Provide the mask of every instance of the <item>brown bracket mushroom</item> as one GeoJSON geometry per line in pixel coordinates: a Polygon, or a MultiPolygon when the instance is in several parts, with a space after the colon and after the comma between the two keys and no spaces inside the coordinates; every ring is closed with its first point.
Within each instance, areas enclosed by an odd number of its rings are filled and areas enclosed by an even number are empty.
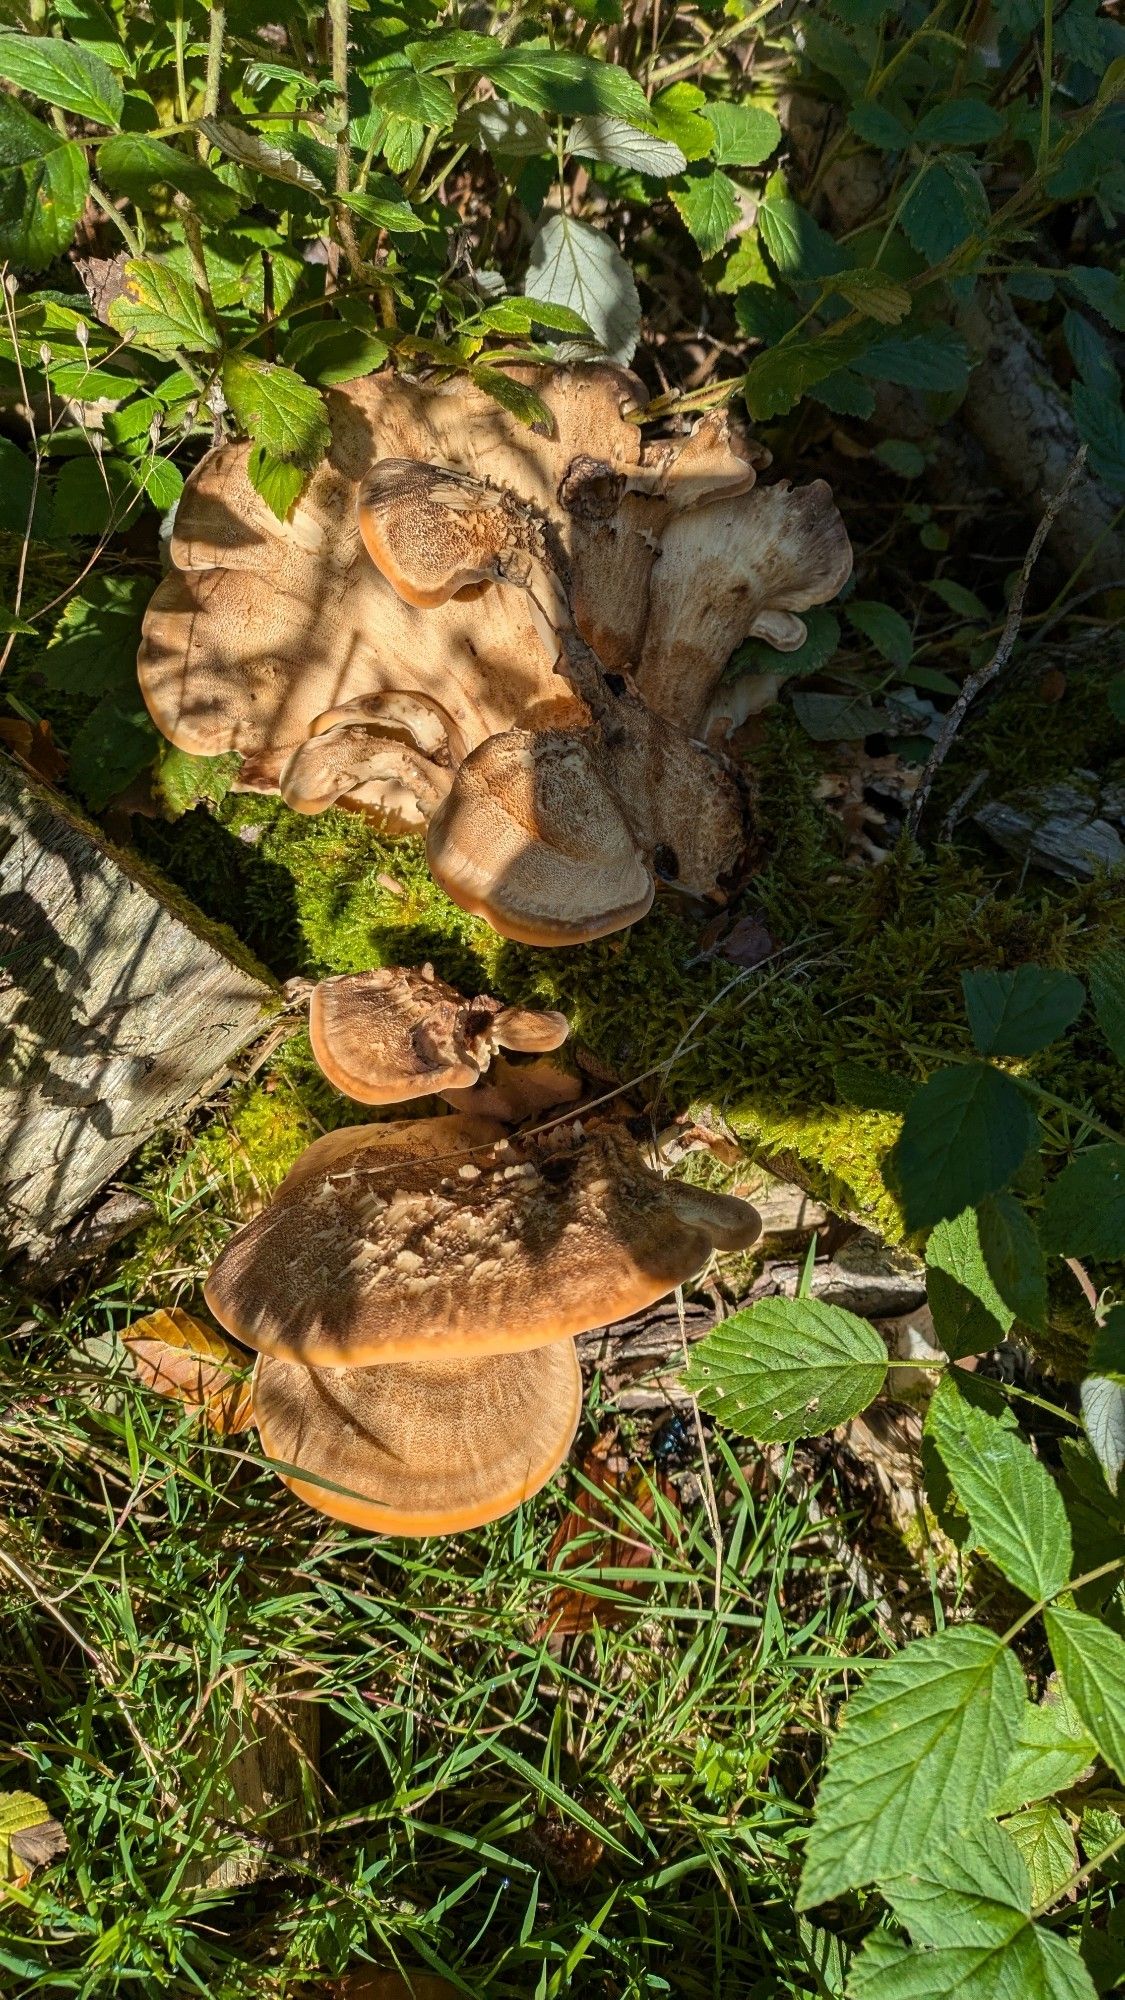
{"type": "Polygon", "coordinates": [[[573,1441],[582,1407],[582,1378],[574,1341],[567,1340],[530,1350],[361,1368],[309,1368],[260,1355],[253,1374],[253,1407],[263,1451],[278,1463],[278,1476],[302,1500],[324,1514],[379,1534],[410,1536],[447,1535],[475,1528],[504,1514],[538,1491],[562,1464],[573,1441]]]}
{"type": "Polygon", "coordinates": [[[587,1139],[578,1122],[543,1137],[478,1149],[452,1143],[446,1153],[421,1158],[409,1127],[401,1131],[412,1157],[395,1160],[393,1144],[373,1139],[338,1160],[324,1155],[312,1168],[300,1161],[265,1211],[231,1237],[211,1273],[204,1293],[211,1311],[230,1333],[258,1351],[301,1366],[345,1368],[515,1352],[540,1347],[640,1310],[700,1270],[713,1249],[744,1249],[758,1238],[761,1220],[747,1203],[665,1179],[645,1166],[635,1148],[614,1126],[587,1139]]]}
{"type": "Polygon", "coordinates": [[[394,1104],[424,1095],[467,1090],[478,1083],[497,1049],[540,1052],[559,1048],[569,1031],[565,1017],[555,1012],[509,1007],[484,995],[470,1001],[425,965],[419,969],[391,967],[324,980],[313,990],[308,1027],[314,1058],[329,1081],[347,1097],[369,1104],[394,1104]]]}
{"type": "Polygon", "coordinates": [[[431,828],[431,861],[447,889],[516,937],[560,943],[601,935],[644,914],[659,877],[697,894],[713,894],[741,845],[737,789],[722,763],[688,738],[737,720],[737,703],[713,700],[731,650],[752,631],[784,649],[801,643],[800,610],[833,594],[851,566],[847,538],[825,488],[756,487],[768,456],[720,413],[703,417],[686,439],[646,441],[636,421],[644,391],[625,371],[603,364],[575,369],[515,368],[551,410],[552,435],[528,434],[509,413],[462,379],[435,385],[384,372],[331,393],[331,452],[283,525],[250,486],[244,445],[212,452],[187,482],[172,542],[173,572],[157,591],[147,617],[138,671],[155,722],[179,748],[204,754],[241,750],[247,787],[277,789],[302,812],[337,803],[370,813],[389,832],[431,828]],[[462,834],[496,818],[480,797],[493,797],[505,846],[504,882],[484,881],[492,857],[465,849],[462,834]],[[651,780],[657,761],[675,778],[675,795],[651,780]],[[597,825],[579,825],[589,805],[597,825]]]}

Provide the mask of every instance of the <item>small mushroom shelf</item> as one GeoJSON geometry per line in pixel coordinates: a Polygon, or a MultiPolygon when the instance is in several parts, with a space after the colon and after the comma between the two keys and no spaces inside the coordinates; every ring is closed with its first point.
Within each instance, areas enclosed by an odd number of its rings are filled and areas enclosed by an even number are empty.
{"type": "Polygon", "coordinates": [[[240,788],[276,793],[302,814],[337,805],[366,814],[388,833],[424,832],[431,874],[454,900],[518,942],[552,947],[604,936],[643,917],[661,879],[694,896],[721,900],[747,849],[750,788],[722,750],[731,729],[772,692],[770,675],[732,684],[723,678],[733,651],[750,635],[790,652],[806,637],[799,612],[832,597],[850,575],[852,549],[826,484],[757,483],[771,456],[719,411],[677,441],[643,436],[644,387],[627,371],[610,365],[510,370],[540,397],[551,423],[531,431],[464,379],[417,381],[387,371],[330,392],[331,450],[287,519],[279,523],[249,481],[249,445],[225,445],[208,454],[187,481],[171,542],[173,569],[151,600],[139,660],[140,687],[157,727],[182,751],[242,753],[240,788]]]}
{"type": "MultiPolygon", "coordinates": [[[[538,1490],[563,1462],[577,1427],[583,1394],[574,1336],[640,1310],[697,1272],[713,1251],[746,1248],[759,1235],[759,1217],[747,1203],[668,1180],[647,1166],[619,1124],[593,1125],[567,1111],[523,1134],[476,1107],[493,1086],[485,1073],[496,1045],[533,1053],[558,1048],[567,1030],[564,1017],[465,998],[425,969],[392,968],[323,982],[311,1000],[313,1048],[326,1074],[360,1099],[384,1104],[439,1094],[462,1100],[465,1110],[335,1130],[305,1150],[266,1209],[230,1239],[206,1282],[206,1301],[222,1327],[258,1353],[250,1394],[262,1445],[287,1485],[311,1507],[356,1526],[394,1536],[451,1533],[492,1521],[538,1490]]],[[[547,1108],[548,1080],[534,1061],[535,1083],[529,1100],[508,1080],[509,1117],[547,1108]]],[[[574,1080],[555,1070],[555,1105],[573,1098],[574,1080]]]]}

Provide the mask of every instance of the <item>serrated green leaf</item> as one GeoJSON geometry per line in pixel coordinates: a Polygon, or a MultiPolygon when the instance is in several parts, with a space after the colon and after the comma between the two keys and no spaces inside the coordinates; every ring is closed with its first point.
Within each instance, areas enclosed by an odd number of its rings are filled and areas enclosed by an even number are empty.
{"type": "Polygon", "coordinates": [[[961,981],[971,1033],[976,1047],[982,1054],[1017,1056],[1036,1052],[1062,1036],[1080,1013],[1086,998],[1084,984],[1070,973],[1025,964],[1009,972],[986,970],[961,973],[961,981]]]}
{"type": "Polygon", "coordinates": [[[704,258],[711,257],[721,246],[740,215],[737,190],[727,175],[718,170],[699,167],[683,175],[669,190],[672,200],[704,258]]]}
{"type": "Polygon", "coordinates": [[[453,130],[454,143],[471,145],[501,159],[528,159],[547,153],[551,148],[550,133],[540,112],[495,97],[472,104],[460,113],[453,130]]]}
{"type": "Polygon", "coordinates": [[[992,1809],[997,1814],[1008,1814],[1033,1801],[1047,1798],[1076,1782],[1096,1758],[1096,1747],[1078,1712],[1056,1676],[1041,1702],[1025,1707],[1017,1741],[992,1809]]]}
{"type": "Polygon", "coordinates": [[[1076,291],[1082,300],[1108,322],[1117,332],[1125,332],[1125,277],[1109,270],[1093,267],[1071,266],[1061,274],[1066,284],[1076,291]]]}
{"type": "Polygon", "coordinates": [[[947,146],[973,146],[986,144],[1001,134],[1004,128],[1004,120],[991,104],[979,97],[946,98],[930,107],[920,119],[914,129],[913,140],[916,144],[947,146]]]}
{"type": "Polygon", "coordinates": [[[232,353],[223,364],[223,388],[229,406],[239,425],[271,458],[307,471],[314,469],[328,448],[331,434],[321,394],[288,367],[232,353]]]}
{"type": "Polygon", "coordinates": [[[781,142],[781,126],[775,114],[764,107],[716,102],[707,104],[702,113],[711,126],[714,136],[713,157],[718,165],[755,166],[763,163],[781,142]]]}
{"type": "Polygon", "coordinates": [[[104,696],[71,739],[69,750],[68,781],[91,811],[99,812],[152,765],[160,740],[135,685],[131,692],[104,696]]]}
{"type": "Polygon", "coordinates": [[[793,711],[813,741],[858,741],[883,729],[886,721],[886,712],[875,708],[863,695],[835,695],[797,691],[792,698],[793,711]]]}
{"type": "Polygon", "coordinates": [[[911,294],[881,271],[857,269],[837,273],[833,280],[833,290],[859,311],[882,324],[895,325],[907,317],[911,309],[911,294]]]}
{"type": "Polygon", "coordinates": [[[39,122],[13,100],[0,94],[0,257],[28,270],[39,270],[54,260],[69,244],[88,195],[89,175],[84,149],[39,122]]]}
{"type": "Polygon", "coordinates": [[[1009,1581],[1033,1601],[1052,1596],[1064,1586],[1070,1574],[1073,1555],[1069,1523],[1059,1489],[1020,1433],[1003,1426],[964,1396],[952,1372],[943,1377],[933,1395],[926,1420],[926,1434],[935,1445],[969,1518],[973,1543],[991,1558],[1009,1581]]]}
{"type": "Polygon", "coordinates": [[[1125,1640],[1098,1619],[1072,1608],[1052,1607],[1044,1613],[1049,1644],[1065,1688],[1106,1762],[1114,1769],[1119,1778],[1125,1779],[1125,1640]]]}
{"type": "Polygon", "coordinates": [[[806,339],[793,339],[756,356],[746,374],[743,392],[750,415],[759,420],[788,413],[807,391],[843,367],[860,364],[859,359],[873,336],[870,324],[838,333],[828,331],[806,339]]]}
{"type": "Polygon", "coordinates": [[[926,1244],[927,1294],[938,1342],[953,1360],[987,1351],[1004,1339],[1015,1318],[991,1279],[981,1242],[979,1212],[968,1207],[958,1215],[940,1223],[932,1231],[926,1244]]]}
{"type": "Polygon", "coordinates": [[[97,167],[100,181],[112,190],[126,195],[141,208],[149,209],[166,200],[170,189],[182,192],[206,223],[221,224],[230,220],[243,205],[240,195],[197,161],[178,151],[172,144],[134,133],[122,133],[103,142],[97,150],[97,167]]]}
{"type": "Polygon", "coordinates": [[[969,373],[969,353],[964,341],[949,329],[932,328],[923,333],[886,336],[869,343],[856,363],[861,372],[873,379],[933,393],[957,393],[965,387],[969,373]]]}
{"type": "Polygon", "coordinates": [[[884,106],[874,101],[861,99],[850,107],[847,122],[851,129],[868,144],[885,151],[904,151],[911,143],[911,134],[904,122],[884,106]]]}
{"type": "Polygon", "coordinates": [[[256,445],[249,455],[247,470],[252,484],[279,520],[285,520],[304,486],[308,474],[290,461],[275,458],[260,445],[256,445]]]}
{"type": "Polygon", "coordinates": [[[566,136],[566,150],[572,155],[615,165],[652,178],[669,179],[684,172],[687,163],[682,150],[673,142],[648,132],[640,131],[621,118],[602,114],[578,118],[566,136]]]}
{"type": "Polygon", "coordinates": [[[650,108],[652,121],[659,135],[677,144],[689,164],[710,157],[715,141],[714,128],[706,116],[707,101],[704,92],[694,85],[686,83],[675,83],[656,95],[650,108]]]}
{"type": "Polygon", "coordinates": [[[315,194],[323,192],[323,185],[317,174],[299,160],[293,152],[229,121],[203,117],[199,122],[199,130],[212,146],[234,161],[268,177],[315,194]]]}
{"type": "Polygon", "coordinates": [[[389,352],[386,342],[377,335],[360,326],[324,322],[301,325],[287,340],[283,354],[286,365],[297,370],[307,382],[324,387],[361,378],[381,367],[389,352]]]}
{"type": "Polygon", "coordinates": [[[553,420],[549,408],[533,390],[498,369],[484,365],[477,365],[472,371],[472,379],[476,385],[529,428],[538,425],[544,426],[549,435],[553,427],[553,420]]]}
{"type": "Polygon", "coordinates": [[[533,239],[524,289],[527,296],[576,311],[611,358],[628,363],[635,349],[641,322],[640,302],[631,272],[611,238],[591,225],[556,211],[544,216],[533,239]]]}
{"type": "Polygon", "coordinates": [[[448,83],[438,76],[421,74],[410,68],[396,68],[372,80],[369,86],[372,103],[394,120],[442,130],[454,124],[457,114],[457,101],[448,83]]]}
{"type": "Polygon", "coordinates": [[[504,97],[525,107],[572,117],[603,114],[620,117],[639,129],[648,129],[657,122],[641,87],[625,69],[590,56],[554,50],[546,46],[527,43],[505,49],[494,42],[492,55],[480,66],[504,97]]]}
{"type": "Polygon", "coordinates": [[[148,257],[129,260],[124,267],[122,292],[108,308],[108,317],[117,331],[136,340],[138,344],[160,354],[170,354],[179,349],[192,354],[218,349],[219,338],[192,283],[168,264],[148,257]]]}
{"type": "Polygon", "coordinates": [[[937,1071],[913,1097],[892,1161],[909,1229],[930,1228],[1006,1187],[1038,1137],[1037,1123],[1026,1099],[1012,1080],[988,1064],[972,1063],[937,1071]]]}
{"type": "Polygon", "coordinates": [[[767,251],[779,273],[798,283],[830,277],[844,269],[848,261],[846,255],[802,206],[788,196],[776,196],[762,201],[758,211],[758,228],[767,251]]]}
{"type": "Polygon", "coordinates": [[[1079,381],[1074,386],[1071,396],[1072,407],[1080,436],[1089,448],[1089,460],[1092,470],[1116,490],[1125,490],[1125,415],[1119,403],[1107,399],[1100,391],[1093,389],[1085,382],[1079,381]]]}
{"type": "Polygon", "coordinates": [[[241,759],[237,751],[209,757],[195,756],[164,743],[161,748],[154,779],[154,792],[168,817],[178,818],[201,802],[218,804],[227,796],[238,774],[241,759]]]}
{"type": "Polygon", "coordinates": [[[800,315],[791,300],[773,284],[750,283],[738,291],[735,300],[735,315],[741,332],[749,338],[764,341],[771,346],[775,346],[796,323],[800,315]]]}
{"type": "Polygon", "coordinates": [[[1045,1329],[1047,1317],[1047,1284],[1042,1244],[1028,1215],[1011,1193],[996,1193],[983,1199],[977,1209],[980,1247],[991,1282],[1013,1316],[1032,1328],[1045,1329]]]}
{"type": "Polygon", "coordinates": [[[912,1950],[891,1944],[884,1933],[874,1933],[852,1964],[847,1991],[850,2000],[962,2000],[1094,2000],[1094,1989],[1081,1957],[1071,1945],[1031,1919],[1031,1881],[1018,1845],[996,1826],[984,1822],[939,1851],[927,1855],[910,1874],[897,1874],[881,1885],[896,1914],[916,1940],[912,1950]]]}
{"type": "Polygon", "coordinates": [[[1125,1258],[1125,1145],[1106,1143],[1085,1151],[1072,1161],[1048,1187],[1040,1220],[1040,1235],[1048,1252],[1107,1261],[1125,1258]]]}
{"type": "Polygon", "coordinates": [[[1101,1032],[1119,1062],[1125,1065],[1125,950],[1107,946],[1089,966],[1089,987],[1094,1010],[1101,1032]]]}
{"type": "MultiPolygon", "coordinates": [[[[396,193],[394,197],[367,192],[351,192],[334,197],[371,227],[387,230],[391,234],[423,234],[427,226],[424,218],[396,193]]],[[[388,186],[394,186],[387,177],[381,177],[388,186]]]]}
{"type": "Polygon", "coordinates": [[[876,400],[874,392],[868,384],[851,369],[836,371],[808,389],[810,398],[837,414],[866,420],[874,414],[876,400]]]}
{"type": "Polygon", "coordinates": [[[1011,1756],[1026,1701],[1022,1676],[1014,1657],[994,1634],[970,1623],[909,1644],[892,1659],[875,1667],[848,1705],[831,1746],[807,1848],[797,1907],[805,1909],[854,1889],[911,1869],[987,1813],[1011,1756]]]}
{"type": "Polygon", "coordinates": [[[47,103],[73,112],[96,123],[111,126],[118,124],[124,103],[124,91],[119,79],[96,54],[74,43],[48,36],[42,37],[10,32],[0,33],[0,77],[47,103]]]}
{"type": "Polygon", "coordinates": [[[857,599],[847,603],[844,608],[849,623],[869,640],[881,657],[900,669],[908,665],[913,655],[913,636],[907,621],[898,613],[884,603],[857,599]]]}
{"type": "Polygon", "coordinates": [[[738,1432],[761,1441],[779,1441],[823,1434],[867,1406],[881,1390],[887,1371],[887,1354],[881,1337],[869,1323],[844,1310],[810,1298],[763,1300],[726,1320],[695,1347],[686,1379],[704,1409],[738,1432]]]}
{"type": "Polygon", "coordinates": [[[987,608],[977,594],[951,580],[942,578],[929,581],[928,588],[952,610],[959,615],[975,622],[987,623],[989,615],[987,608]]]}
{"type": "Polygon", "coordinates": [[[987,195],[970,166],[953,155],[946,155],[924,170],[902,206],[899,221],[910,243],[932,266],[941,263],[973,235],[982,235],[988,228],[990,213],[987,195]]]}
{"type": "Polygon", "coordinates": [[[1104,1473],[1109,1490],[1116,1494],[1122,1468],[1125,1464],[1125,1387],[1108,1377],[1089,1375],[1081,1383],[1080,1398],[1084,1425],[1092,1448],[1104,1473]]]}
{"type": "Polygon", "coordinates": [[[1068,308],[1063,317],[1063,331],[1067,346],[1079,376],[1094,394],[1114,398],[1118,395],[1119,372],[1106,342],[1084,314],[1068,308]]]}

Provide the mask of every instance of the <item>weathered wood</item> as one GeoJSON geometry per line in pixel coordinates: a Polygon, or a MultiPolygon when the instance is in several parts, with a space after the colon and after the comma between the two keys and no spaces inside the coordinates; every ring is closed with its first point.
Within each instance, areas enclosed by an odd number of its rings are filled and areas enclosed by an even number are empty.
{"type": "Polygon", "coordinates": [[[0,757],[0,1260],[21,1249],[39,1254],[160,1123],[202,1098],[224,1073],[236,1052],[260,1029],[274,998],[273,987],[230,939],[230,955],[197,911],[157,884],[63,801],[0,757]]]}

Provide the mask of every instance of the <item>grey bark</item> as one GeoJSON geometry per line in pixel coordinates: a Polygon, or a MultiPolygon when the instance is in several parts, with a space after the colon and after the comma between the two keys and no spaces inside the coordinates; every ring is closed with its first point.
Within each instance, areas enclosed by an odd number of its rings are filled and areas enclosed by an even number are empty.
{"type": "Polygon", "coordinates": [[[209,935],[203,918],[168,892],[168,902],[138,864],[110,847],[95,828],[52,793],[0,758],[0,1262],[19,1250],[44,1255],[64,1227],[160,1124],[205,1096],[223,1075],[237,1051],[260,1030],[275,996],[266,976],[235,960],[209,935]]]}

